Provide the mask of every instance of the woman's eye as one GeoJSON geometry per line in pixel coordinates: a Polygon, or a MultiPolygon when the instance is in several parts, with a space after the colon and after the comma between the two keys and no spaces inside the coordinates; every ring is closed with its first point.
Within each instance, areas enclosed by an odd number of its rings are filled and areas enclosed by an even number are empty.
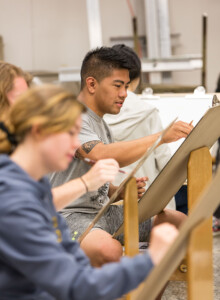
{"type": "Polygon", "coordinates": [[[69,135],[74,136],[75,133],[73,131],[69,131],[69,135]]]}
{"type": "Polygon", "coordinates": [[[118,88],[122,87],[119,85],[118,85],[114,85],[118,88]]]}

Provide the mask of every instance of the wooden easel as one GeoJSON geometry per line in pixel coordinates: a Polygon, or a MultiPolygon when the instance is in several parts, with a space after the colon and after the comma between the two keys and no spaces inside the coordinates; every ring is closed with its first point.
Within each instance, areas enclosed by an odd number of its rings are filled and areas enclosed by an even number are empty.
{"type": "MultiPolygon", "coordinates": [[[[190,158],[190,153],[197,149],[205,147],[210,148],[218,138],[220,135],[220,106],[215,106],[217,107],[210,108],[201,119],[170,160],[147,190],[138,203],[138,207],[139,223],[143,222],[151,217],[156,215],[164,209],[171,199],[183,184],[187,178],[187,165],[190,158]]],[[[114,234],[115,237],[123,232],[123,223],[114,234]]]]}
{"type": "MultiPolygon", "coordinates": [[[[201,224],[198,228],[194,229],[191,235],[188,248],[187,255],[188,269],[187,273],[188,289],[188,299],[191,300],[209,300],[213,299],[213,279],[212,256],[212,217],[201,224]]],[[[206,187],[210,182],[212,178],[212,159],[208,148],[206,147],[191,152],[188,164],[188,204],[189,214],[197,201],[206,187]]]]}
{"type": "MultiPolygon", "coordinates": [[[[191,300],[209,300],[213,299],[213,281],[212,258],[212,219],[210,218],[201,224],[198,228],[194,229],[191,235],[187,255],[187,265],[188,299],[191,300]]],[[[210,182],[212,178],[212,161],[211,156],[207,147],[203,147],[193,151],[190,154],[187,166],[188,192],[188,202],[189,214],[206,187],[210,182]]],[[[139,253],[138,244],[139,239],[138,228],[138,213],[137,191],[135,179],[131,179],[126,186],[124,204],[124,224],[125,246],[125,254],[129,256],[133,256],[139,253]]],[[[138,289],[130,293],[126,296],[126,300],[138,300],[137,294],[140,293],[142,286],[141,284],[138,289]]],[[[177,273],[174,277],[179,277],[181,281],[185,276],[178,275],[179,271],[177,273]]],[[[181,275],[185,275],[184,271],[181,275]]]]}
{"type": "MultiPolygon", "coordinates": [[[[148,280],[144,285],[144,294],[147,289],[147,294],[148,300],[154,300],[177,267],[185,253],[188,236],[192,230],[202,219],[206,219],[207,212],[214,211],[213,206],[219,200],[214,198],[216,190],[212,185],[212,196],[213,202],[211,207],[207,206],[206,199],[202,201],[207,211],[200,207],[200,213],[197,214],[193,208],[196,204],[196,200],[202,190],[211,178],[211,173],[212,161],[208,150],[214,143],[220,135],[220,106],[216,106],[208,110],[164,168],[145,193],[138,203],[137,198],[137,194],[132,177],[137,169],[154,149],[159,141],[158,139],[151,148],[142,158],[134,169],[122,183],[113,195],[108,203],[100,211],[80,238],[82,240],[85,236],[115,199],[122,187],[126,186],[125,207],[125,228],[126,254],[131,256],[138,253],[138,230],[136,225],[130,225],[131,220],[136,224],[144,221],[161,212],[182,185],[188,176],[189,191],[191,202],[189,205],[190,212],[192,207],[193,212],[181,228],[180,232],[182,232],[177,239],[177,243],[174,242],[174,246],[169,253],[169,256],[162,260],[163,262],[159,268],[154,268],[150,275],[148,280]],[[131,229],[133,234],[130,236],[131,229]],[[158,284],[158,278],[161,278],[158,284]],[[153,291],[149,290],[154,287],[153,291]],[[159,271],[163,270],[163,274],[159,271]]],[[[200,299],[208,300],[213,298],[212,286],[211,269],[203,268],[202,263],[202,258],[197,262],[197,257],[202,257],[203,253],[208,253],[209,263],[211,259],[210,243],[211,237],[200,242],[200,235],[209,235],[211,228],[211,222],[199,231],[194,231],[191,238],[192,242],[189,251],[188,259],[192,266],[189,272],[189,279],[190,283],[196,281],[189,293],[189,299],[197,300],[197,291],[198,285],[204,287],[204,279],[207,283],[207,294],[209,298],[203,298],[200,295],[200,299]],[[202,268],[209,275],[206,277],[202,277],[202,268]],[[203,252],[201,245],[205,246],[208,245],[203,252]],[[199,263],[200,265],[199,273],[196,271],[199,263]],[[194,276],[198,276],[198,280],[194,280],[194,276]],[[196,257],[194,253],[199,253],[196,257]]],[[[123,223],[114,234],[114,237],[123,232],[123,223]]],[[[133,298],[133,291],[128,299],[147,299],[139,296],[133,298]]],[[[218,178],[220,182],[220,171],[218,178]]]]}
{"type": "MultiPolygon", "coordinates": [[[[125,255],[130,256],[135,256],[135,255],[139,254],[139,231],[138,210],[138,206],[137,187],[136,180],[133,176],[126,185],[125,189],[124,206],[124,237],[125,255]]],[[[125,300],[132,300],[136,298],[136,295],[138,291],[138,288],[125,296],[125,300]]],[[[141,287],[143,285],[140,285],[140,289],[141,287]]]]}
{"type": "MultiPolygon", "coordinates": [[[[156,215],[161,212],[186,180],[188,178],[188,189],[189,207],[190,213],[196,201],[206,184],[211,180],[212,168],[211,158],[208,150],[220,136],[220,106],[216,106],[209,109],[201,119],[189,135],[145,193],[138,203],[138,218],[140,223],[156,215]]],[[[207,285],[206,292],[198,299],[212,299],[213,295],[212,288],[212,266],[211,257],[212,253],[211,248],[211,220],[206,225],[192,235],[191,247],[189,249],[188,260],[191,267],[187,273],[188,281],[191,285],[195,275],[198,279],[196,284],[192,284],[193,288],[189,287],[189,297],[194,300],[197,299],[194,293],[199,294],[197,284],[200,282],[202,289],[207,285]],[[203,267],[202,258],[201,259],[199,269],[197,259],[201,253],[206,254],[209,267],[203,267]],[[203,274],[207,274],[204,286],[201,282],[203,279],[199,276],[203,274]],[[208,237],[207,240],[203,241],[204,235],[208,237]],[[206,272],[201,271],[202,267],[206,272]],[[207,292],[209,296],[204,296],[207,292]],[[202,247],[204,247],[204,251],[202,252],[202,247]],[[199,254],[195,256],[198,250],[199,254]],[[200,240],[201,234],[203,236],[200,240]],[[201,248],[197,247],[201,245],[201,248]]],[[[187,276],[182,272],[176,272],[174,278],[181,280],[187,276]]],[[[123,232],[123,223],[113,235],[115,237],[123,232]]],[[[129,241],[136,235],[132,234],[132,237],[128,237],[129,241]]],[[[166,279],[169,280],[173,272],[166,279]]],[[[131,202],[128,197],[125,201],[131,202]]],[[[183,272],[187,268],[183,266],[183,272]]],[[[159,288],[163,289],[163,285],[159,288]]],[[[167,275],[165,271],[164,276],[167,275]]]]}
{"type": "Polygon", "coordinates": [[[220,169],[219,169],[209,185],[202,194],[202,195],[194,205],[188,218],[182,225],[180,229],[177,237],[168,250],[166,254],[161,261],[157,266],[153,268],[151,272],[143,284],[143,287],[136,297],[136,300],[154,300],[159,292],[172,274],[179,263],[184,256],[187,250],[191,237],[195,231],[196,227],[206,220],[211,217],[220,202],[219,196],[220,192],[220,169]]]}

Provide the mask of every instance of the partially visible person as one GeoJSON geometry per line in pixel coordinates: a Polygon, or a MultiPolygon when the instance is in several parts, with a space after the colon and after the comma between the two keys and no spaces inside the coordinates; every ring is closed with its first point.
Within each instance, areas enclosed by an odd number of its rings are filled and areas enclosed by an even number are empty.
{"type": "MultiPolygon", "coordinates": [[[[213,226],[212,226],[214,234],[215,233],[219,233],[220,231],[220,205],[214,213],[213,218],[213,226]]],[[[218,141],[216,143],[215,155],[216,159],[215,166],[215,170],[214,170],[216,173],[218,166],[219,168],[220,160],[220,138],[218,138],[218,141]]],[[[215,92],[220,93],[220,75],[219,75],[217,83],[217,86],[215,92]]]]}
{"type": "MultiPolygon", "coordinates": [[[[48,180],[44,177],[47,173],[66,169],[79,146],[78,134],[81,126],[81,113],[86,109],[74,96],[57,87],[48,86],[30,89],[21,96],[11,108],[6,122],[0,122],[0,176],[0,254],[0,298],[6,300],[28,299],[61,300],[87,300],[116,299],[138,286],[147,276],[154,266],[159,263],[179,232],[172,225],[164,224],[157,227],[152,231],[151,243],[148,252],[131,258],[124,257],[117,263],[107,264],[101,268],[92,268],[89,261],[77,242],[72,241],[67,227],[63,218],[57,213],[53,204],[51,189],[48,180]]],[[[113,159],[108,159],[108,171],[104,170],[106,181],[112,181],[118,171],[118,163],[113,159]]]]}
{"type": "MultiPolygon", "coordinates": [[[[220,206],[219,206],[214,213],[213,218],[213,226],[212,224],[213,233],[220,233],[220,206]]],[[[216,172],[219,167],[220,163],[220,139],[219,137],[217,142],[216,142],[215,156],[216,160],[215,158],[214,172],[216,172]]]]}
{"type": "Polygon", "coordinates": [[[15,102],[17,97],[21,95],[24,91],[26,91],[31,84],[32,80],[32,76],[28,73],[24,71],[20,68],[12,64],[2,61],[0,61],[0,116],[1,118],[5,118],[10,106],[15,102]]]}
{"type": "Polygon", "coordinates": [[[216,90],[215,91],[216,93],[220,93],[220,74],[219,74],[217,82],[216,90]]]}
{"type": "MultiPolygon", "coordinates": [[[[140,99],[134,92],[137,88],[140,82],[141,74],[141,61],[135,52],[129,47],[123,44],[116,44],[112,48],[120,52],[124,52],[127,57],[128,62],[131,64],[131,70],[129,71],[130,81],[127,93],[127,96],[119,113],[114,115],[112,114],[105,114],[104,119],[112,130],[115,142],[128,141],[144,137],[144,136],[154,134],[163,130],[160,117],[157,108],[151,105],[145,101],[140,99]]],[[[144,163],[141,168],[137,171],[136,176],[141,177],[147,176],[149,180],[145,182],[147,189],[172,156],[168,144],[164,144],[157,148],[156,148],[149,158],[144,163]]],[[[123,168],[128,173],[138,164],[136,162],[123,168]]],[[[120,172],[116,178],[115,184],[119,184],[125,177],[120,172]]],[[[175,202],[173,198],[168,205],[167,208],[175,209],[175,202]]]]}
{"type": "MultiPolygon", "coordinates": [[[[66,171],[52,174],[51,179],[51,183],[53,187],[57,187],[77,177],[81,176],[91,168],[85,161],[84,158],[88,158],[96,161],[100,159],[108,158],[112,157],[119,163],[120,167],[126,166],[140,159],[149,147],[153,144],[160,134],[160,132],[134,140],[114,143],[114,138],[110,130],[103,117],[106,113],[113,114],[119,113],[127,96],[127,89],[130,83],[129,72],[131,68],[126,55],[109,47],[102,47],[89,51],[86,55],[83,61],[81,69],[81,90],[78,99],[87,106],[87,111],[83,116],[82,128],[80,134],[81,145],[77,151],[77,156],[72,162],[66,171]]],[[[120,260],[122,253],[123,236],[117,237],[118,240],[112,238],[112,234],[116,231],[123,221],[123,207],[118,205],[111,205],[105,213],[94,226],[94,230],[90,231],[80,244],[82,248],[90,258],[93,266],[99,266],[107,262],[120,260]]],[[[94,192],[84,195],[67,206],[62,212],[72,233],[76,231],[81,235],[98,213],[108,201],[111,196],[117,188],[111,184],[107,183],[94,192]]],[[[175,141],[188,135],[192,129],[191,125],[181,121],[174,124],[162,139],[161,144],[175,141]]],[[[178,227],[185,218],[185,215],[175,211],[167,210],[155,217],[154,225],[166,221],[173,223],[178,227]]],[[[140,225],[140,241],[146,242],[149,237],[152,226],[151,220],[147,220],[140,225]]]]}

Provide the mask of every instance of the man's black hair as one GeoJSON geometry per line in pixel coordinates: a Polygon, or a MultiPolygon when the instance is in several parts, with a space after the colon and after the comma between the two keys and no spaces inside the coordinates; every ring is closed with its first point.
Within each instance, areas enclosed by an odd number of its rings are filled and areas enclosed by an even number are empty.
{"type": "Polygon", "coordinates": [[[99,82],[104,78],[110,75],[114,69],[127,69],[130,73],[131,65],[125,52],[121,52],[116,50],[111,47],[101,47],[90,51],[87,53],[83,61],[81,69],[81,91],[84,87],[86,82],[86,78],[93,77],[99,82]]]}
{"type": "Polygon", "coordinates": [[[141,62],[138,56],[133,49],[123,44],[117,44],[112,47],[112,48],[120,53],[124,53],[126,55],[128,63],[129,63],[130,67],[129,76],[130,76],[130,80],[133,81],[135,79],[140,77],[141,75],[141,62]]]}

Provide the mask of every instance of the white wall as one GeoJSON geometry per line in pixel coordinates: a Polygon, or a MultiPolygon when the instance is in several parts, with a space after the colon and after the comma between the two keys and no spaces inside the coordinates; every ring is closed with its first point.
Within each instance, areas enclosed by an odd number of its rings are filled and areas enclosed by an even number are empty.
{"type": "MultiPolygon", "coordinates": [[[[100,0],[101,18],[102,22],[103,38],[103,42],[105,45],[109,45],[109,38],[119,36],[132,36],[132,27],[131,14],[127,4],[127,0],[100,0]]],[[[134,9],[134,13],[138,16],[138,33],[141,35],[145,35],[144,12],[144,0],[130,0],[131,3],[134,9]]]]}
{"type": "MultiPolygon", "coordinates": [[[[71,66],[80,67],[83,58],[85,54],[89,49],[88,30],[86,8],[86,0],[0,0],[0,35],[2,35],[4,40],[4,46],[5,60],[18,65],[27,70],[56,70],[61,66],[71,66]]],[[[201,52],[201,16],[203,12],[207,12],[209,17],[208,22],[208,90],[212,92],[215,88],[217,77],[220,71],[220,40],[218,36],[219,26],[220,0],[169,0],[170,6],[170,10],[171,32],[180,32],[180,45],[176,50],[176,54],[180,54],[197,53],[201,52]]],[[[131,36],[132,30],[130,12],[127,5],[126,0],[100,0],[100,5],[103,39],[103,44],[108,46],[110,37],[123,36],[131,36]]],[[[173,79],[175,84],[200,84],[200,71],[195,72],[179,73],[174,74],[173,79]]],[[[130,0],[138,17],[138,24],[139,34],[145,34],[144,0],[130,0]]]]}
{"type": "MultiPolygon", "coordinates": [[[[202,44],[202,13],[208,13],[208,32],[207,67],[208,91],[214,91],[216,87],[217,78],[220,73],[220,44],[219,31],[220,27],[219,23],[220,7],[220,0],[170,0],[170,10],[171,32],[177,32],[181,33],[180,41],[181,45],[176,50],[176,54],[198,53],[201,52],[202,44]]],[[[195,71],[197,72],[176,73],[174,79],[176,83],[195,84],[200,82],[200,71],[195,71]]]]}
{"type": "Polygon", "coordinates": [[[34,55],[33,53],[34,61],[34,68],[41,69],[56,69],[60,66],[64,66],[73,65],[80,66],[83,58],[89,46],[87,24],[86,5],[85,1],[59,0],[32,0],[33,4],[33,16],[34,24],[33,33],[34,55]]]}
{"type": "Polygon", "coordinates": [[[0,0],[0,33],[3,37],[4,41],[4,46],[5,60],[21,66],[25,69],[32,70],[56,70],[61,66],[80,66],[83,58],[89,47],[86,10],[86,1],[58,0],[0,0]]]}
{"type": "Polygon", "coordinates": [[[0,0],[0,33],[3,37],[4,46],[5,60],[9,61],[13,63],[21,65],[24,68],[32,68],[32,54],[33,50],[31,40],[31,21],[32,17],[30,11],[31,13],[31,0],[23,0],[19,1],[11,0],[0,0]]]}

